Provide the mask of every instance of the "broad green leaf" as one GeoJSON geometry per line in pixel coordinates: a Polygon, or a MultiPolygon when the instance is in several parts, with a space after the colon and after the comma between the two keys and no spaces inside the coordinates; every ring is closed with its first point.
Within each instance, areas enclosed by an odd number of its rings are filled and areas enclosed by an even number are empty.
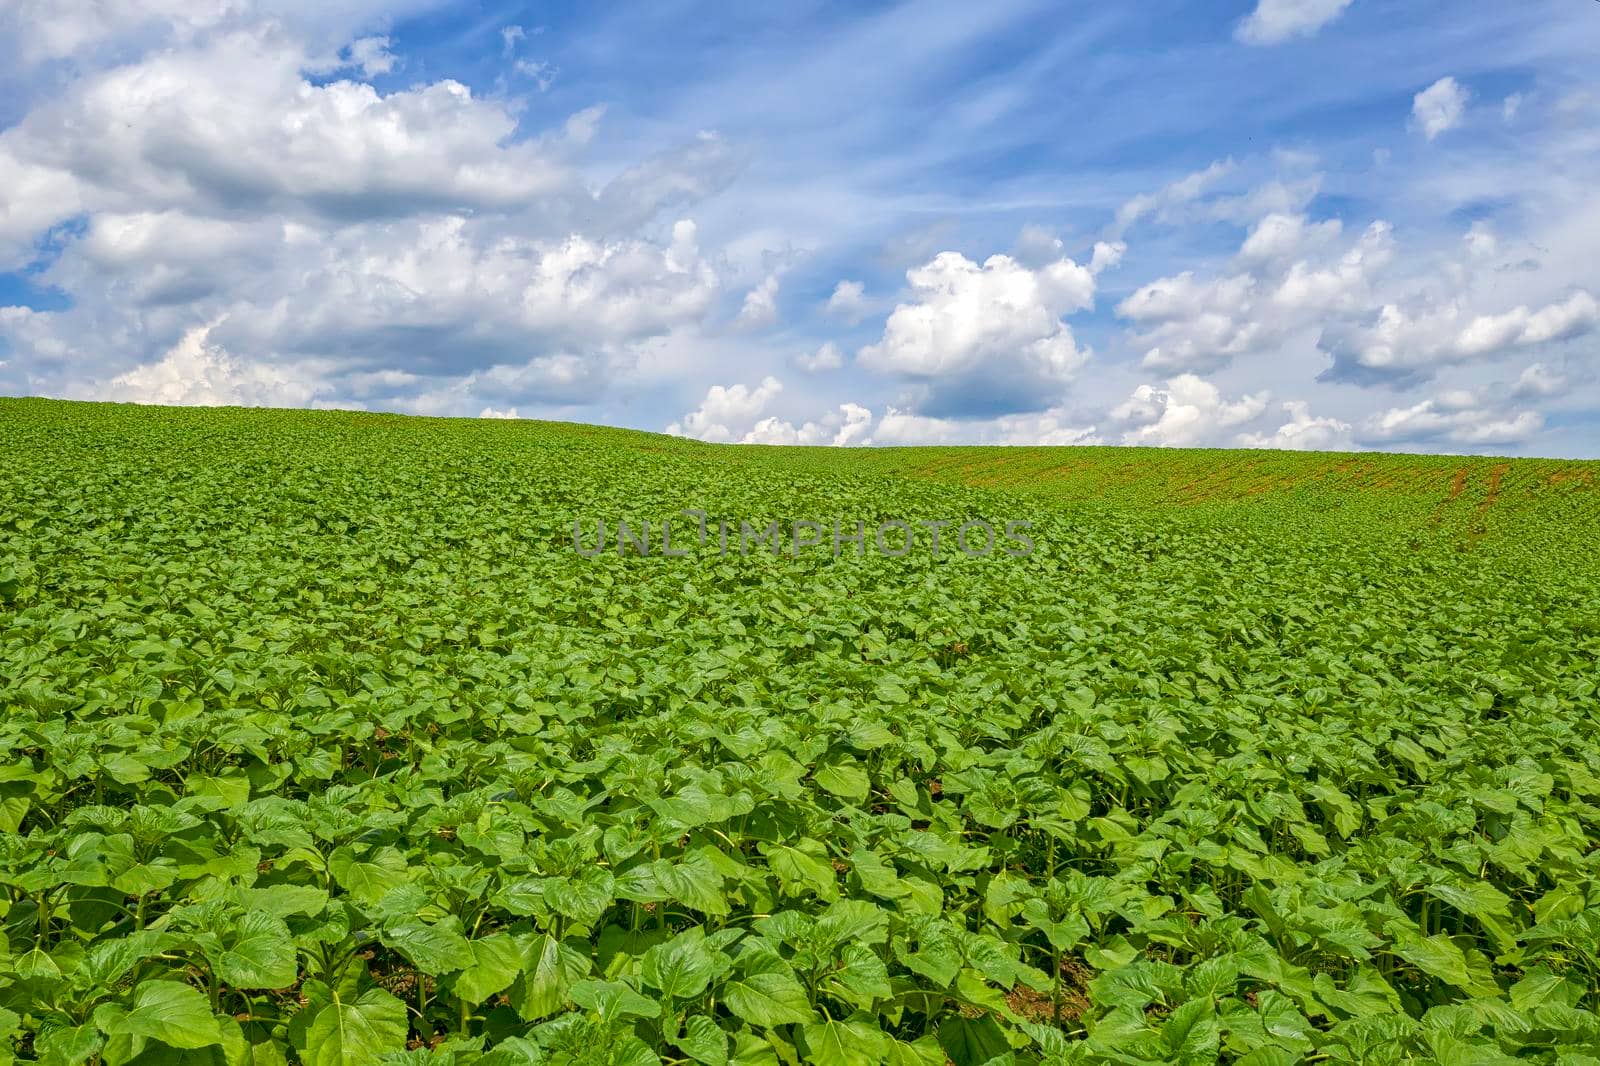
{"type": "Polygon", "coordinates": [[[244,989],[282,989],[294,984],[298,973],[296,951],[287,926],[282,919],[267,913],[253,911],[243,913],[232,925],[217,931],[215,949],[208,948],[207,953],[219,979],[233,986],[244,989]]]}
{"type": "Polygon", "coordinates": [[[131,1005],[126,1011],[108,1012],[104,1018],[97,1010],[96,1021],[109,1037],[149,1038],[179,1049],[199,1048],[221,1043],[221,1030],[204,994],[178,981],[146,980],[135,989],[131,1005]]]}
{"type": "Polygon", "coordinates": [[[843,1020],[830,1019],[803,1025],[801,1029],[807,1053],[806,1061],[822,1066],[877,1066],[886,1059],[889,1039],[881,1030],[871,1014],[859,1013],[843,1020]]]}
{"type": "Polygon", "coordinates": [[[468,942],[468,948],[472,961],[453,978],[452,985],[455,994],[469,1003],[480,1003],[510,987],[524,967],[527,954],[525,946],[509,934],[499,933],[468,942]]]}
{"type": "Polygon", "coordinates": [[[710,1018],[703,1015],[695,1015],[686,1019],[682,1032],[675,1041],[676,1046],[694,1061],[709,1066],[725,1066],[729,1063],[728,1034],[710,1018]]]}
{"type": "Polygon", "coordinates": [[[336,998],[319,1011],[309,1026],[303,1060],[306,1066],[364,1066],[378,1062],[386,1053],[404,1050],[408,1029],[407,1012],[404,1004],[386,991],[374,987],[352,1002],[336,998]]]}
{"type": "Polygon", "coordinates": [[[793,975],[774,968],[730,978],[720,986],[719,995],[731,1012],[752,1026],[768,1028],[786,1024],[811,1022],[816,1015],[805,990],[793,975]]]}
{"type": "Polygon", "coordinates": [[[725,955],[714,951],[706,945],[703,930],[699,927],[694,927],[666,943],[654,946],[643,953],[640,972],[645,982],[661,991],[664,996],[685,999],[697,997],[705,991],[712,979],[727,971],[731,964],[725,955]]]}
{"type": "Polygon", "coordinates": [[[512,993],[513,1004],[522,1018],[532,1021],[544,1018],[558,1011],[566,1004],[571,985],[591,971],[591,959],[551,936],[545,935],[535,939],[527,953],[527,961],[512,993]]]}
{"type": "Polygon", "coordinates": [[[451,918],[442,923],[431,925],[419,922],[408,922],[382,931],[381,938],[386,945],[400,952],[421,972],[436,976],[456,971],[473,964],[475,958],[466,940],[459,931],[459,924],[451,918]]]}

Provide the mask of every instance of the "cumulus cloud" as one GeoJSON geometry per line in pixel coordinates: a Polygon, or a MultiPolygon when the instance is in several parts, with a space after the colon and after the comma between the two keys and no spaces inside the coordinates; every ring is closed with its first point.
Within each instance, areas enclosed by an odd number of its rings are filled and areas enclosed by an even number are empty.
{"type": "Polygon", "coordinates": [[[1257,222],[1240,248],[1239,257],[1244,263],[1265,264],[1291,260],[1308,250],[1326,245],[1341,234],[1342,225],[1337,218],[1313,224],[1303,215],[1271,212],[1257,222]]]}
{"type": "Polygon", "coordinates": [[[747,292],[736,320],[737,326],[747,329],[758,329],[770,326],[776,322],[778,317],[777,296],[780,284],[777,274],[769,274],[758,285],[747,292]]]}
{"type": "Polygon", "coordinates": [[[160,360],[138,367],[114,378],[102,389],[93,390],[109,399],[127,402],[188,406],[308,406],[327,388],[318,382],[302,380],[283,368],[238,358],[208,339],[212,326],[202,326],[189,330],[160,360]]]}
{"type": "Polygon", "coordinates": [[[1128,399],[1111,411],[1112,420],[1127,427],[1121,438],[1124,444],[1175,447],[1191,447],[1221,442],[1225,436],[1223,431],[1255,419],[1266,410],[1269,394],[1263,391],[1228,401],[1215,385],[1193,374],[1181,374],[1167,381],[1162,388],[1146,384],[1138,386],[1128,399]]]}
{"type": "Polygon", "coordinates": [[[1295,38],[1311,36],[1340,16],[1350,5],[1353,0],[1258,0],[1256,8],[1236,26],[1235,37],[1242,42],[1254,45],[1275,45],[1295,38]]]}
{"type": "Polygon", "coordinates": [[[824,343],[813,352],[803,353],[795,358],[795,363],[803,370],[814,373],[838,369],[844,365],[844,355],[838,345],[830,341],[824,343]]]}
{"type": "Polygon", "coordinates": [[[1544,417],[1534,410],[1505,410],[1481,395],[1469,391],[1443,394],[1406,407],[1391,408],[1369,417],[1361,426],[1362,441],[1374,445],[1412,443],[1497,446],[1518,443],[1531,437],[1543,427],[1544,417]]]}
{"type": "MultiPolygon", "coordinates": [[[[612,180],[591,203],[585,205],[585,213],[610,230],[630,230],[665,212],[708,199],[729,186],[746,163],[745,156],[714,131],[702,131],[686,143],[653,155],[632,166],[612,180]]],[[[585,144],[603,113],[603,107],[587,109],[574,118],[576,129],[570,121],[567,136],[577,135],[585,144]]]]}
{"type": "Polygon", "coordinates": [[[357,39],[347,46],[345,53],[346,61],[368,79],[394,70],[398,60],[389,50],[390,38],[382,36],[370,36],[357,39]]]}
{"type": "Polygon", "coordinates": [[[952,251],[906,273],[912,297],[891,312],[879,341],[860,350],[857,365],[916,384],[921,390],[918,413],[931,415],[1000,414],[1047,408],[1087,357],[1062,317],[1091,306],[1096,285],[1090,270],[1065,257],[1031,271],[1007,255],[994,255],[980,265],[952,251]]]}
{"type": "Polygon", "coordinates": [[[746,444],[829,446],[843,447],[867,443],[867,435],[871,430],[873,418],[870,410],[857,404],[847,402],[840,405],[837,410],[816,421],[807,421],[799,426],[771,415],[761,420],[739,441],[746,444]]]}
{"type": "Polygon", "coordinates": [[[1412,112],[1414,121],[1427,140],[1432,141],[1445,132],[1458,126],[1462,121],[1469,95],[1467,90],[1453,77],[1445,76],[1414,96],[1412,112]]]}
{"type": "Polygon", "coordinates": [[[784,389],[781,381],[769,375],[754,387],[740,383],[726,386],[714,385],[709,388],[699,407],[667,427],[666,432],[671,435],[692,437],[715,443],[732,442],[753,425],[769,404],[784,389]]]}
{"type": "Polygon", "coordinates": [[[6,213],[23,220],[27,234],[0,231],[0,241],[26,236],[85,211],[171,211],[216,217],[271,213],[322,225],[450,210],[550,210],[552,205],[574,205],[587,196],[576,172],[536,142],[515,139],[517,117],[506,102],[479,99],[463,84],[446,80],[385,94],[362,82],[346,80],[315,84],[305,76],[310,54],[269,28],[233,32],[198,48],[167,51],[75,82],[65,96],[34,109],[17,125],[0,134],[0,173],[21,177],[6,213]]]}
{"type": "Polygon", "coordinates": [[[1588,334],[1600,324],[1600,303],[1587,291],[1580,290],[1536,309],[1521,305],[1500,313],[1471,313],[1460,299],[1408,309],[1394,303],[1385,303],[1368,322],[1330,327],[1324,334],[1322,346],[1333,358],[1333,365],[1323,374],[1327,379],[1369,383],[1407,384],[1429,378],[1441,367],[1495,358],[1515,351],[1588,334]]]}
{"type": "Polygon", "coordinates": [[[230,240],[200,245],[186,258],[181,237],[213,231],[190,220],[116,219],[103,236],[92,233],[65,254],[50,276],[99,286],[74,308],[0,321],[0,338],[32,354],[34,366],[57,375],[51,392],[88,375],[89,367],[138,359],[193,312],[212,307],[211,341],[259,360],[326,363],[325,381],[341,394],[426,413],[469,414],[485,403],[523,402],[558,406],[593,402],[632,364],[634,345],[700,322],[717,292],[717,280],[695,246],[693,225],[676,226],[673,242],[517,239],[456,217],[401,224],[358,226],[323,235],[285,230],[254,244],[244,235],[238,258],[229,258],[230,240]],[[52,344],[80,349],[73,358],[49,358],[52,344]],[[113,333],[95,338],[108,322],[113,333]]]}
{"type": "Polygon", "coordinates": [[[1244,433],[1237,436],[1237,443],[1243,447],[1286,450],[1348,450],[1353,447],[1351,424],[1333,417],[1316,417],[1311,412],[1310,405],[1304,401],[1288,401],[1281,405],[1289,418],[1271,433],[1244,433]]]}
{"type": "Polygon", "coordinates": [[[852,325],[860,321],[867,314],[868,304],[864,294],[864,284],[858,281],[842,280],[837,283],[826,305],[826,311],[852,325]]]}
{"type": "Polygon", "coordinates": [[[1255,221],[1232,260],[1210,276],[1189,271],[1145,283],[1116,305],[1116,314],[1131,326],[1131,341],[1143,350],[1142,366],[1154,371],[1205,373],[1247,356],[1296,350],[1319,351],[1330,361],[1320,380],[1366,385],[1412,386],[1430,378],[1447,366],[1496,360],[1515,352],[1583,337],[1600,326],[1600,305],[1587,289],[1576,289],[1546,302],[1495,308],[1491,302],[1500,286],[1479,281],[1502,271],[1500,240],[1486,221],[1473,222],[1457,251],[1403,260],[1390,224],[1377,220],[1351,241],[1339,221],[1273,211],[1255,221]]]}
{"type": "Polygon", "coordinates": [[[1137,195],[1122,204],[1117,213],[1115,231],[1121,233],[1146,216],[1159,216],[1176,207],[1195,202],[1221,179],[1233,171],[1235,165],[1231,158],[1214,162],[1202,170],[1193,172],[1153,193],[1137,195]]]}
{"type": "Polygon", "coordinates": [[[1513,386],[1511,396],[1521,399],[1551,397],[1559,394],[1571,384],[1569,377],[1540,363],[1536,362],[1523,369],[1513,386]]]}
{"type": "Polygon", "coordinates": [[[1281,346],[1293,334],[1334,311],[1358,308],[1368,297],[1375,272],[1388,262],[1393,252],[1389,226],[1377,222],[1335,259],[1322,253],[1340,231],[1337,223],[1311,223],[1303,217],[1271,214],[1256,225],[1242,245],[1237,262],[1245,270],[1204,280],[1189,271],[1144,285],[1116,306],[1117,314],[1136,328],[1135,340],[1146,348],[1141,365],[1157,371],[1201,371],[1219,368],[1237,357],[1281,346]]]}
{"type": "Polygon", "coordinates": [[[1124,241],[1099,241],[1093,246],[1089,268],[1090,274],[1097,275],[1107,270],[1117,268],[1128,248],[1124,241]]]}

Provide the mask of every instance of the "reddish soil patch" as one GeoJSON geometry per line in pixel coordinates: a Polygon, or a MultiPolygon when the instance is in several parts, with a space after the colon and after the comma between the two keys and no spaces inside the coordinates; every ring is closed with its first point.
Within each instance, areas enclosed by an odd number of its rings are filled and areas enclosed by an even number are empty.
{"type": "Polygon", "coordinates": [[[1501,481],[1504,474],[1510,467],[1510,463],[1501,463],[1491,470],[1487,493],[1477,512],[1477,516],[1481,518],[1496,502],[1499,496],[1501,481]]]}

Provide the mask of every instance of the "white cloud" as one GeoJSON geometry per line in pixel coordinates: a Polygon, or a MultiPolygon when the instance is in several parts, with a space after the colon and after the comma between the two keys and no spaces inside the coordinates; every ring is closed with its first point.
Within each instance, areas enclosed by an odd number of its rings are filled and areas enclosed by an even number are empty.
{"type": "Polygon", "coordinates": [[[817,421],[808,421],[797,427],[791,423],[773,416],[762,419],[740,440],[746,444],[829,446],[843,447],[867,443],[866,436],[872,425],[872,414],[870,410],[857,404],[847,402],[839,406],[838,410],[817,421]]]}
{"type": "Polygon", "coordinates": [[[1348,450],[1353,447],[1350,424],[1336,418],[1312,416],[1309,403],[1303,401],[1288,401],[1281,406],[1290,418],[1270,434],[1259,433],[1238,435],[1237,443],[1243,447],[1288,450],[1348,450]]]}
{"type": "Polygon", "coordinates": [[[1426,378],[1442,366],[1492,359],[1522,349],[1586,335],[1600,326],[1600,304],[1589,292],[1582,290],[1533,310],[1523,304],[1498,314],[1470,314],[1461,300],[1408,310],[1394,303],[1384,304],[1372,323],[1332,327],[1324,333],[1323,346],[1335,358],[1330,377],[1359,382],[1377,380],[1405,381],[1426,378]]]}
{"type": "Polygon", "coordinates": [[[1234,169],[1233,160],[1227,159],[1214,162],[1204,169],[1189,174],[1167,185],[1155,193],[1137,195],[1127,201],[1118,209],[1115,231],[1121,233],[1141,219],[1152,214],[1158,216],[1175,207],[1191,203],[1199,199],[1208,189],[1234,169]]]}
{"type": "Polygon", "coordinates": [[[836,344],[830,341],[822,344],[815,352],[803,353],[795,358],[795,363],[803,370],[814,373],[838,369],[844,365],[844,354],[836,344]]]}
{"type": "Polygon", "coordinates": [[[858,281],[842,280],[837,283],[826,305],[826,311],[852,325],[860,321],[867,313],[868,305],[864,295],[864,284],[858,281]]]}
{"type": "Polygon", "coordinates": [[[1515,120],[1525,100],[1523,93],[1511,93],[1502,100],[1502,117],[1505,122],[1509,123],[1515,120]]]}
{"type": "Polygon", "coordinates": [[[666,432],[673,435],[686,436],[717,443],[733,441],[753,425],[769,404],[784,388],[776,377],[767,376],[758,386],[752,387],[741,383],[727,386],[715,385],[710,387],[699,407],[667,427],[666,432]]]}
{"type": "Polygon", "coordinates": [[[1087,358],[1062,317],[1092,305],[1095,283],[1089,270],[1066,257],[1031,271],[1007,255],[993,255],[980,266],[957,252],[946,252],[906,274],[912,290],[911,301],[898,304],[886,322],[881,339],[858,352],[857,365],[919,384],[923,389],[920,413],[939,415],[961,413],[1005,413],[1045,408],[1087,358]]]}
{"type": "Polygon", "coordinates": [[[1525,368],[1520,374],[1513,387],[1511,395],[1516,398],[1544,398],[1558,395],[1570,386],[1571,382],[1567,375],[1536,362],[1525,368]]]}
{"type": "Polygon", "coordinates": [[[1240,260],[1251,263],[1269,263],[1292,259],[1308,249],[1321,246],[1338,237],[1343,226],[1335,219],[1313,224],[1303,215],[1273,212],[1263,217],[1252,229],[1240,249],[1240,260]]]}
{"type": "Polygon", "coordinates": [[[1241,271],[1201,281],[1191,271],[1147,283],[1120,303],[1116,313],[1142,331],[1134,339],[1146,348],[1142,366],[1156,371],[1203,371],[1220,367],[1241,356],[1282,347],[1293,336],[1337,311],[1353,311],[1367,304],[1375,275],[1390,261],[1394,248],[1387,223],[1375,223],[1335,259],[1327,251],[1340,230],[1336,222],[1309,223],[1304,217],[1273,214],[1260,221],[1245,240],[1237,260],[1241,271]]]}
{"type": "Polygon", "coordinates": [[[513,70],[519,75],[532,81],[539,92],[547,92],[554,83],[560,72],[558,68],[546,61],[518,59],[513,64],[513,70]]]}
{"type": "Polygon", "coordinates": [[[521,418],[516,407],[501,410],[491,407],[484,407],[477,416],[481,419],[504,420],[515,420],[521,418]]]}
{"type": "Polygon", "coordinates": [[[97,393],[109,399],[126,402],[190,406],[260,406],[305,407],[327,389],[318,382],[301,379],[282,367],[264,365],[235,357],[209,339],[210,325],[190,329],[159,361],[140,366],[117,377],[97,393]]]}
{"type": "MultiPolygon", "coordinates": [[[[744,156],[730,147],[724,138],[712,131],[701,131],[691,140],[675,148],[655,154],[619,174],[594,198],[585,203],[584,218],[604,223],[609,230],[627,230],[643,225],[663,211],[706,200],[729,185],[742,167],[744,156]]],[[[604,111],[603,107],[591,107],[573,117],[567,124],[566,136],[579,138],[578,143],[587,143],[604,111]]]]}
{"type": "Polygon", "coordinates": [[[1350,4],[1352,0],[1258,0],[1256,7],[1236,28],[1235,35],[1242,42],[1255,45],[1275,45],[1294,38],[1311,36],[1341,15],[1350,4]]]}
{"type": "Polygon", "coordinates": [[[1090,263],[1088,268],[1091,274],[1096,275],[1119,266],[1128,246],[1120,241],[1099,241],[1093,246],[1090,263]]]}
{"type": "Polygon", "coordinates": [[[777,274],[769,274],[755,287],[746,293],[736,323],[739,327],[747,329],[758,329],[770,326],[776,322],[778,317],[777,296],[780,284],[777,274]]]}
{"type": "Polygon", "coordinates": [[[148,35],[182,38],[226,20],[230,5],[226,0],[10,0],[0,11],[0,27],[18,43],[21,60],[29,64],[70,57],[115,38],[148,35]]]}
{"type": "MultiPolygon", "coordinates": [[[[1251,228],[1229,270],[1205,279],[1190,271],[1144,284],[1116,307],[1117,314],[1134,327],[1133,340],[1144,348],[1143,366],[1150,370],[1205,372],[1249,355],[1315,346],[1333,361],[1323,379],[1355,383],[1401,385],[1427,379],[1443,366],[1492,360],[1518,350],[1577,338],[1600,328],[1600,305],[1589,291],[1579,289],[1545,304],[1525,304],[1494,313],[1482,305],[1498,290],[1477,280],[1499,270],[1500,241],[1486,222],[1476,222],[1466,232],[1460,252],[1425,265],[1423,275],[1393,272],[1399,251],[1389,224],[1379,220],[1341,250],[1339,221],[1312,222],[1304,216],[1269,213],[1251,228]]],[[[1416,255],[1404,264],[1415,272],[1416,255]]]]}
{"type": "Polygon", "coordinates": [[[349,64],[361,72],[362,76],[369,79],[378,75],[390,72],[396,65],[398,59],[388,50],[391,42],[387,36],[370,36],[354,40],[345,50],[349,64]]]}
{"type": "Polygon", "coordinates": [[[971,442],[975,426],[955,420],[922,416],[890,406],[884,413],[873,433],[872,443],[878,445],[927,445],[971,442]]]}
{"type": "Polygon", "coordinates": [[[870,430],[872,422],[871,410],[856,404],[848,402],[840,405],[841,424],[832,442],[837,446],[846,446],[866,442],[866,435],[870,430]]]}
{"type": "Polygon", "coordinates": [[[234,33],[199,49],[170,51],[75,82],[65,95],[36,109],[0,135],[0,173],[14,179],[6,215],[22,219],[32,233],[77,213],[131,210],[225,216],[265,212],[332,223],[400,217],[420,211],[455,209],[518,210],[578,203],[586,194],[575,171],[535,142],[513,140],[518,120],[506,103],[479,99],[460,83],[444,80],[385,95],[360,82],[336,81],[314,86],[301,72],[310,60],[306,52],[264,30],[234,33]]]}
{"type": "Polygon", "coordinates": [[[1519,443],[1534,435],[1544,426],[1543,416],[1532,410],[1504,411],[1473,393],[1447,393],[1410,406],[1393,408],[1367,418],[1361,428],[1362,440],[1375,444],[1442,442],[1455,445],[1503,445],[1519,443]]]}
{"type": "Polygon", "coordinates": [[[1578,291],[1564,301],[1550,304],[1534,312],[1522,305],[1500,315],[1479,315],[1470,321],[1455,340],[1454,349],[1464,357],[1495,353],[1514,347],[1525,347],[1577,336],[1592,330],[1600,319],[1600,303],[1586,291],[1578,291]]]}
{"type": "Polygon", "coordinates": [[[1414,119],[1426,138],[1431,141],[1462,122],[1469,93],[1454,77],[1445,76],[1414,96],[1412,112],[1414,119]]]}
{"type": "Polygon", "coordinates": [[[96,216],[82,237],[68,245],[47,278],[80,296],[72,308],[0,321],[0,341],[27,352],[37,380],[30,391],[61,394],[87,379],[106,379],[164,352],[202,315],[210,324],[209,343],[260,364],[317,362],[335,393],[398,408],[442,414],[471,414],[485,405],[567,406],[597,401],[633,364],[637,344],[701,323],[719,291],[719,281],[699,252],[692,223],[679,223],[668,246],[635,239],[602,241],[575,235],[558,241],[517,237],[494,225],[450,216],[317,230],[291,224],[235,223],[171,213],[96,216]],[[381,369],[410,374],[385,386],[370,375],[381,369]]]}
{"type": "Polygon", "coordinates": [[[1499,251],[1499,242],[1491,226],[1486,221],[1480,220],[1472,224],[1463,239],[1470,257],[1477,259],[1487,259],[1494,256],[1499,251]]]}
{"type": "Polygon", "coordinates": [[[1193,374],[1181,374],[1167,381],[1164,389],[1141,384],[1126,401],[1112,410],[1111,419],[1129,427],[1122,437],[1125,444],[1177,447],[1192,447],[1222,441],[1224,430],[1255,419],[1265,411],[1269,395],[1265,390],[1229,402],[1215,385],[1193,374]]]}

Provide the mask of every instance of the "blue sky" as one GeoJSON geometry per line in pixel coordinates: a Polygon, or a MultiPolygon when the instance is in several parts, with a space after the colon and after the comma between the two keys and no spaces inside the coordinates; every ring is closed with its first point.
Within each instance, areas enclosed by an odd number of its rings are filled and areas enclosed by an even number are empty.
{"type": "Polygon", "coordinates": [[[1600,456],[1600,191],[1599,3],[1575,0],[1496,5],[1420,0],[1297,0],[728,5],[142,0],[15,0],[0,18],[0,392],[153,402],[349,407],[461,416],[553,417],[766,443],[1129,443],[1600,456]]]}

